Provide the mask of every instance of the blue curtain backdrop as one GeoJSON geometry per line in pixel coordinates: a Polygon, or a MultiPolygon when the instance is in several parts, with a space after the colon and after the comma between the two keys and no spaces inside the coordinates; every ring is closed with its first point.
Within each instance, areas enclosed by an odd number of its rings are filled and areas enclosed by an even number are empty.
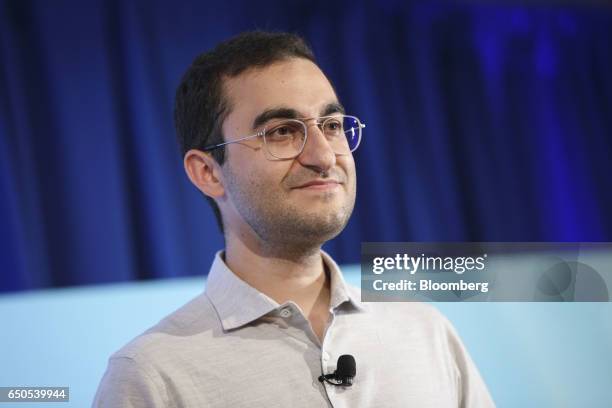
{"type": "Polygon", "coordinates": [[[184,175],[172,122],[173,94],[182,73],[196,55],[240,31],[253,29],[290,30],[306,36],[347,108],[367,124],[362,145],[356,155],[358,170],[358,199],[354,216],[343,234],[326,247],[341,262],[358,262],[361,241],[612,241],[612,160],[612,10],[604,7],[556,5],[528,6],[418,2],[294,1],[284,2],[227,0],[222,2],[182,1],[21,1],[2,1],[0,9],[0,291],[201,274],[206,273],[213,255],[223,244],[209,206],[184,175]]]}

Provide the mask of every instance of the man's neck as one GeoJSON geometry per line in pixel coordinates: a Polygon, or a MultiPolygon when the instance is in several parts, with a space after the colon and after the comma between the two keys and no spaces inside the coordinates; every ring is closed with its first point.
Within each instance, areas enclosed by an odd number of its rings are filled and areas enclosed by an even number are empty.
{"type": "Polygon", "coordinates": [[[270,297],[281,305],[287,301],[293,301],[298,304],[307,317],[312,313],[318,313],[329,308],[330,290],[330,280],[325,272],[325,268],[321,253],[320,246],[312,247],[305,251],[296,251],[289,248],[273,248],[254,245],[246,246],[240,239],[226,239],[225,261],[229,268],[240,278],[251,286],[270,297]]]}

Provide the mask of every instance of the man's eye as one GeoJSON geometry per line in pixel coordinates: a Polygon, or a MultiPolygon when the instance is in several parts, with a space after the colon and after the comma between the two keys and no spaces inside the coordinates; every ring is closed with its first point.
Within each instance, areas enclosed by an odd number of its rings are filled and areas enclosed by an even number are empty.
{"type": "Polygon", "coordinates": [[[334,120],[327,122],[325,125],[327,131],[336,132],[342,131],[343,126],[342,126],[341,122],[336,120],[334,120]]]}
{"type": "Polygon", "coordinates": [[[290,138],[298,136],[301,132],[297,125],[284,124],[274,127],[270,129],[266,132],[266,137],[272,140],[278,140],[290,138]]]}
{"type": "Polygon", "coordinates": [[[276,128],[273,133],[278,135],[280,136],[284,136],[289,135],[293,132],[292,131],[288,126],[283,126],[276,128]]]}

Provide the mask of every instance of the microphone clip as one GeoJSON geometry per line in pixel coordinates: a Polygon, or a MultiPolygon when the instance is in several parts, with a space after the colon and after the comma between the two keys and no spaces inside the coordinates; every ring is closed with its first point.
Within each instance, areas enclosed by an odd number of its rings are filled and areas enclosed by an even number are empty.
{"type": "Polygon", "coordinates": [[[343,377],[341,378],[337,377],[336,372],[332,373],[334,374],[328,374],[319,376],[318,379],[320,383],[326,382],[332,385],[337,386],[352,386],[353,377],[343,377]],[[334,380],[332,381],[329,380],[334,380]]]}

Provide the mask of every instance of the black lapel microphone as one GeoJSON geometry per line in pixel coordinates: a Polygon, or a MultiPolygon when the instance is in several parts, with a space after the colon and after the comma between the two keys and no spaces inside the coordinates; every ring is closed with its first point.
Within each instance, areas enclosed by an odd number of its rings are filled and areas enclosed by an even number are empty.
{"type": "Polygon", "coordinates": [[[356,374],[356,363],[354,357],[351,355],[341,355],[338,359],[336,371],[332,374],[321,375],[318,379],[321,382],[326,382],[333,385],[338,386],[351,386],[354,378],[356,374]]]}

